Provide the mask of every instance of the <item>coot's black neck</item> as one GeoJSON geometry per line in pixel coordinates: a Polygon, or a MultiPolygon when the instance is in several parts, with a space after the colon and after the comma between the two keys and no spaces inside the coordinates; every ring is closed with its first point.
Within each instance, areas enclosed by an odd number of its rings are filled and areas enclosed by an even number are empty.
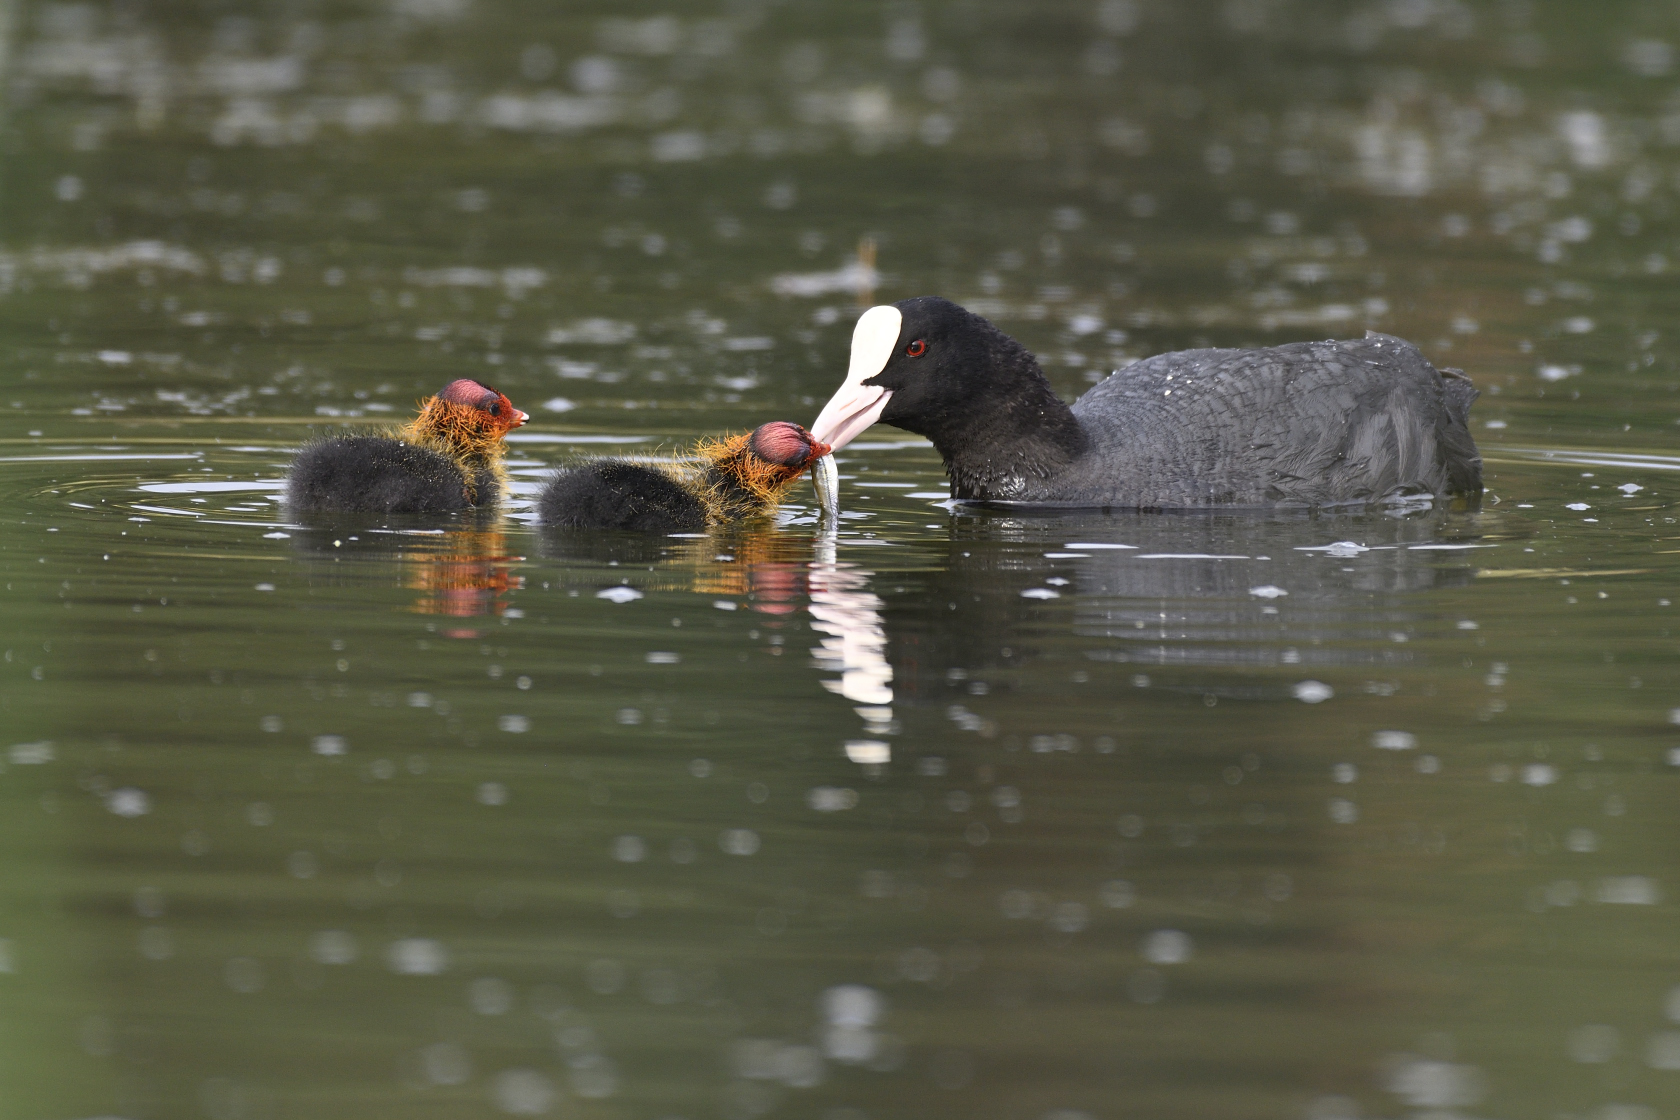
{"type": "Polygon", "coordinates": [[[1007,500],[1027,497],[1036,481],[1056,476],[1085,452],[1088,437],[1066,403],[1056,396],[1034,358],[1021,347],[1014,354],[993,355],[994,367],[974,379],[976,392],[961,409],[944,410],[925,418],[922,433],[932,441],[944,460],[954,497],[973,500],[1007,500]]]}

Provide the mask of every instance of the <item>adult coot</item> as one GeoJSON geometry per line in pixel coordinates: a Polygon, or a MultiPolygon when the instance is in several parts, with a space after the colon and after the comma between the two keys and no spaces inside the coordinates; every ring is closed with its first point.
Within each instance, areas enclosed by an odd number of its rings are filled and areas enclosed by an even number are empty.
{"type": "Polygon", "coordinates": [[[494,504],[506,489],[504,434],[528,421],[528,414],[514,407],[504,394],[469,378],[450,382],[440,393],[423,401],[417,419],[387,435],[336,435],[302,447],[288,475],[286,501],[293,512],[354,512],[399,513],[456,511],[494,504]]]}
{"type": "Polygon", "coordinates": [[[539,500],[539,515],[544,524],[570,529],[622,529],[663,533],[700,531],[771,510],[809,465],[830,451],[827,445],[815,440],[805,428],[786,422],[769,422],[747,434],[699,442],[691,455],[655,464],[613,459],[595,460],[561,472],[545,488],[539,500]]]}
{"type": "Polygon", "coordinates": [[[1481,493],[1481,460],[1467,426],[1468,409],[1478,394],[1461,370],[1436,370],[1411,343],[1374,332],[1359,340],[1298,343],[1259,349],[1203,349],[1159,355],[1113,373],[1069,406],[1056,396],[1032,354],[985,319],[941,297],[919,297],[866,310],[855,327],[847,379],[811,426],[814,438],[840,449],[877,420],[929,437],[944,460],[956,499],[1144,509],[1368,503],[1408,495],[1473,495],[1481,493]]]}

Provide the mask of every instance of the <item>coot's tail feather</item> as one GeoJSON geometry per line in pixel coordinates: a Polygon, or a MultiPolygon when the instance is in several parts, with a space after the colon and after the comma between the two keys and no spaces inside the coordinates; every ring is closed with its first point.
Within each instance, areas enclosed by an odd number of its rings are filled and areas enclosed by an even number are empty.
{"type": "Polygon", "coordinates": [[[560,473],[543,491],[538,507],[543,524],[572,529],[617,529],[665,533],[702,531],[708,524],[704,504],[669,475],[654,468],[618,460],[607,459],[590,462],[560,473]]]}
{"type": "Polygon", "coordinates": [[[1469,429],[1469,409],[1480,394],[1464,371],[1454,368],[1445,368],[1440,371],[1446,419],[1437,425],[1436,434],[1447,472],[1448,492],[1458,494],[1479,494],[1483,489],[1482,460],[1469,429]]]}

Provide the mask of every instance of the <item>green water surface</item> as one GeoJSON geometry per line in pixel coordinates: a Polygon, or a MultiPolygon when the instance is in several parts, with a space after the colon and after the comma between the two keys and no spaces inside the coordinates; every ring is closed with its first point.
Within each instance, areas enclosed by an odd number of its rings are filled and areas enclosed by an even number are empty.
{"type": "Polygon", "coordinates": [[[1680,326],[1680,15],[1656,0],[1202,0],[616,3],[448,0],[0,3],[0,1119],[546,1116],[606,1120],[1105,1120],[1395,1117],[1680,1120],[1680,699],[1675,628],[1680,326]],[[652,454],[777,418],[808,423],[843,375],[851,323],[868,303],[930,293],[956,298],[1023,340],[1067,398],[1129,361],[1170,349],[1393,332],[1472,376],[1489,492],[1481,504],[1320,515],[1043,516],[952,507],[931,446],[882,426],[841,453],[843,525],[827,537],[803,486],[774,519],[695,539],[548,534],[533,525],[532,498],[556,465],[596,453],[652,454]],[[489,517],[298,522],[278,502],[289,453],[311,435],[402,421],[419,398],[461,375],[495,384],[534,417],[512,440],[513,501],[489,517]]]}

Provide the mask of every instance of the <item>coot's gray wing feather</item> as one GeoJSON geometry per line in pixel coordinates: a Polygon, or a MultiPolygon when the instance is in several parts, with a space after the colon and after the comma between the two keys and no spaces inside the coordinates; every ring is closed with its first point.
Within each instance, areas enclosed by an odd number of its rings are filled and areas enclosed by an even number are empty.
{"type": "Polygon", "coordinates": [[[1143,506],[1317,504],[1373,500],[1405,493],[1444,493],[1479,488],[1479,467],[1464,420],[1468,401],[1409,342],[1373,334],[1362,340],[1295,344],[1256,350],[1199,350],[1160,355],[1121,370],[1085,394],[1072,408],[1094,443],[1078,480],[1058,479],[1060,489],[1078,488],[1080,498],[1143,506]]]}

